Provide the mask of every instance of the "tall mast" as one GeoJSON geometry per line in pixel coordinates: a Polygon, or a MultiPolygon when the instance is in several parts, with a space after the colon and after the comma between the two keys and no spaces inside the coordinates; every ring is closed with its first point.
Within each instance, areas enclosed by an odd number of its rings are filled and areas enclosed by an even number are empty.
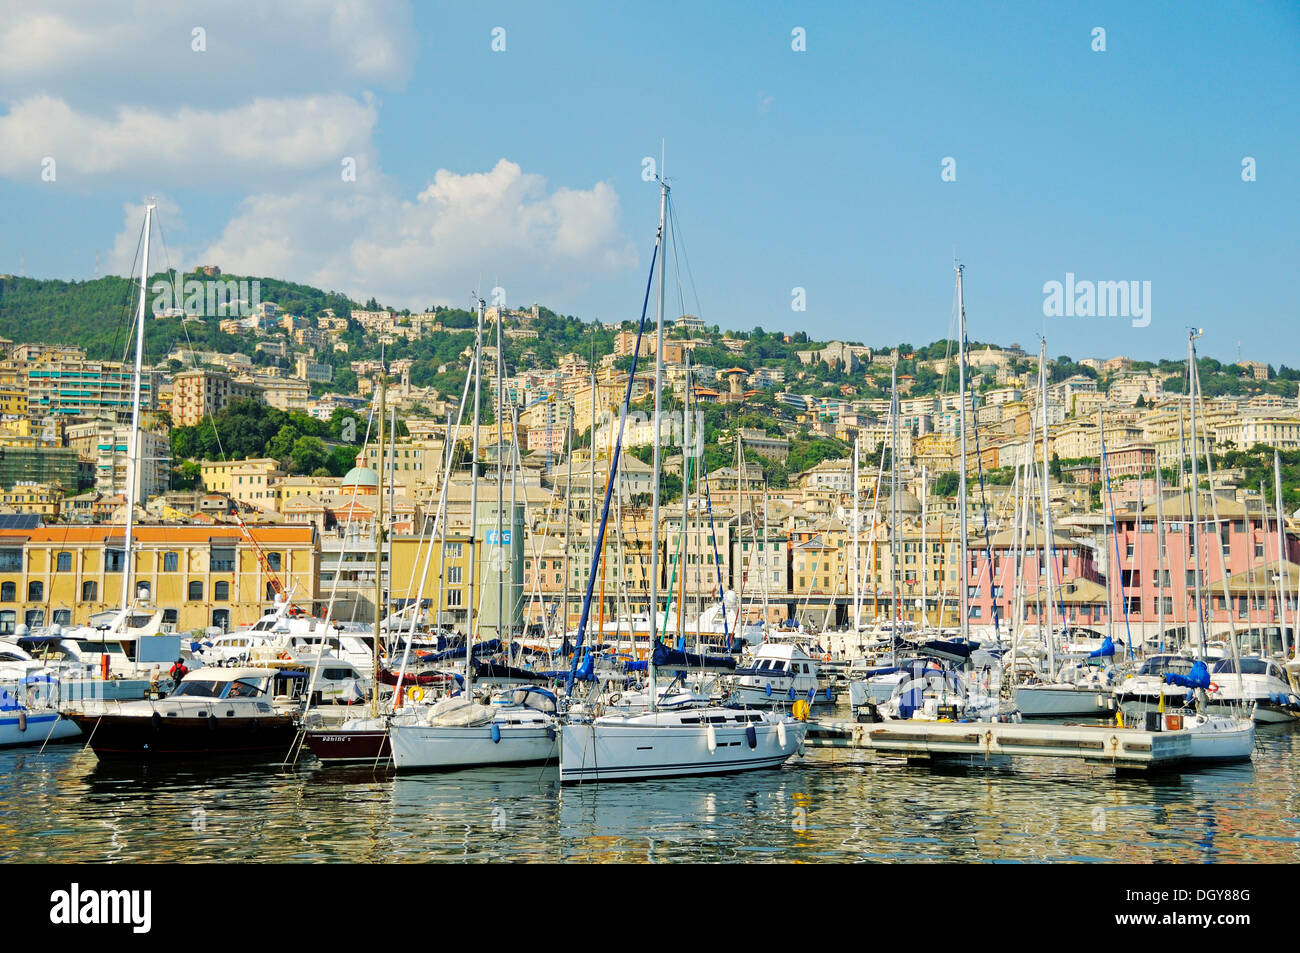
{"type": "MultiPolygon", "coordinates": [[[[1047,598],[1045,617],[1047,624],[1046,635],[1049,672],[1054,675],[1056,670],[1052,616],[1055,600],[1054,579],[1054,542],[1052,534],[1052,521],[1050,492],[1049,429],[1045,337],[1040,343],[1040,391],[1042,432],[1042,503],[1044,523],[1043,547],[1039,555],[1039,566],[1046,574],[1047,598]]],[[[1029,448],[1032,460],[1032,439],[1029,448]]],[[[1066,622],[1061,619],[1063,629],[1066,622]]]]}
{"type": "Polygon", "coordinates": [[[372,718],[378,715],[379,658],[384,601],[383,597],[384,491],[383,480],[385,456],[385,422],[386,374],[381,365],[378,394],[379,406],[377,411],[380,486],[377,493],[375,522],[375,557],[376,561],[373,648],[373,659],[375,682],[372,692],[371,709],[372,718]]]}
{"type": "Polygon", "coordinates": [[[471,371],[474,375],[473,433],[470,471],[471,479],[469,538],[469,578],[466,633],[466,668],[464,686],[466,696],[470,695],[473,679],[472,650],[475,628],[475,587],[477,562],[475,552],[477,512],[478,468],[481,396],[481,360],[485,301],[479,297],[477,304],[476,342],[471,371]]]}
{"type": "Polygon", "coordinates": [[[853,556],[852,562],[854,579],[853,586],[853,623],[855,634],[860,628],[860,617],[861,601],[860,594],[859,491],[859,438],[855,435],[853,448],[852,461],[853,470],[852,477],[853,509],[852,514],[852,534],[853,556]]]}
{"type": "Polygon", "coordinates": [[[685,610],[686,580],[689,547],[688,541],[690,485],[690,473],[688,467],[688,457],[690,438],[690,424],[689,405],[691,385],[691,376],[688,353],[686,360],[686,370],[683,406],[682,453],[681,459],[682,489],[682,503],[680,564],[677,606],[678,613],[677,628],[679,640],[684,640],[686,611],[685,610]]]}
{"type": "Polygon", "coordinates": [[[957,276],[958,318],[960,463],[959,474],[959,523],[961,570],[960,579],[960,622],[962,639],[967,639],[969,635],[968,602],[969,569],[967,523],[966,393],[965,370],[965,349],[966,337],[963,286],[964,265],[957,265],[957,276]]]}
{"type": "Polygon", "coordinates": [[[504,644],[507,638],[505,616],[505,578],[506,552],[504,548],[504,492],[503,467],[505,408],[503,378],[503,343],[501,306],[496,306],[496,410],[495,414],[497,438],[496,444],[497,524],[495,557],[493,564],[498,578],[497,637],[504,644]]]}
{"type": "Polygon", "coordinates": [[[1275,446],[1274,459],[1274,486],[1276,509],[1276,526],[1278,535],[1277,592],[1277,601],[1283,658],[1289,658],[1289,640],[1287,632],[1286,581],[1284,573],[1284,563],[1286,558],[1285,531],[1283,516],[1283,503],[1279,452],[1275,446]]]}
{"type": "Polygon", "coordinates": [[[1191,428],[1191,460],[1192,472],[1191,505],[1193,527],[1191,536],[1194,556],[1194,601],[1196,616],[1196,629],[1201,658],[1205,658],[1205,641],[1204,637],[1200,563],[1201,557],[1199,507],[1198,503],[1199,483],[1196,407],[1196,388],[1195,339],[1201,335],[1195,330],[1189,330],[1188,381],[1189,385],[1191,428]]]}
{"type": "Polygon", "coordinates": [[[1157,622],[1159,631],[1158,642],[1159,651],[1164,652],[1164,593],[1166,586],[1162,578],[1162,572],[1171,575],[1167,569],[1163,570],[1159,567],[1167,564],[1167,557],[1163,521],[1163,489],[1160,463],[1157,456],[1155,468],[1156,512],[1156,543],[1155,574],[1157,609],[1157,622]]]}
{"type": "Polygon", "coordinates": [[[923,463],[921,475],[921,556],[919,561],[921,577],[921,594],[922,606],[920,616],[921,625],[923,629],[927,624],[928,595],[926,575],[928,570],[927,503],[928,490],[927,485],[927,468],[923,463]]]}
{"type": "Polygon", "coordinates": [[[565,517],[563,570],[564,576],[562,636],[561,643],[567,635],[569,614],[570,550],[571,504],[574,413],[573,406],[571,404],[566,437],[567,468],[565,498],[565,517]]]}
{"type": "Polygon", "coordinates": [[[652,482],[651,573],[649,595],[650,618],[649,671],[651,711],[657,709],[657,686],[653,657],[658,631],[657,607],[658,569],[657,564],[658,546],[661,458],[661,402],[663,375],[664,302],[666,262],[663,255],[666,225],[666,207],[669,190],[667,180],[663,177],[664,167],[661,154],[660,172],[661,196],[658,235],[658,264],[656,358],[654,403],[652,482]]]}
{"type": "Polygon", "coordinates": [[[134,524],[134,507],[137,501],[140,470],[140,412],[148,272],[149,248],[152,212],[157,207],[151,204],[146,206],[141,268],[140,295],[137,313],[136,349],[134,367],[132,423],[129,454],[126,495],[127,505],[123,555],[123,583],[121,597],[121,607],[124,615],[131,603],[133,579],[132,541],[134,524]]]}
{"type": "Polygon", "coordinates": [[[897,635],[897,628],[900,620],[898,586],[899,574],[899,555],[898,496],[899,490],[898,467],[899,442],[898,425],[897,363],[892,369],[891,390],[891,499],[890,557],[891,569],[891,638],[897,635]]]}

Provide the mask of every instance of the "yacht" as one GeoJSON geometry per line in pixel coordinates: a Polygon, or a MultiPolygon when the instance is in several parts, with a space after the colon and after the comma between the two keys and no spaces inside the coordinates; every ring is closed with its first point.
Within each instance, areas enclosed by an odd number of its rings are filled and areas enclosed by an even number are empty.
{"type": "Polygon", "coordinates": [[[755,654],[752,666],[737,668],[733,691],[738,700],[749,705],[763,707],[792,703],[798,699],[809,700],[813,706],[835,705],[835,694],[829,686],[823,687],[818,662],[798,642],[784,641],[780,642],[764,642],[755,654]]]}
{"type": "Polygon", "coordinates": [[[89,736],[88,744],[101,759],[200,759],[216,755],[283,759],[295,739],[296,729],[291,709],[297,705],[304,673],[257,667],[222,668],[205,666],[187,674],[167,698],[120,703],[104,703],[67,711],[68,716],[89,736]]]}

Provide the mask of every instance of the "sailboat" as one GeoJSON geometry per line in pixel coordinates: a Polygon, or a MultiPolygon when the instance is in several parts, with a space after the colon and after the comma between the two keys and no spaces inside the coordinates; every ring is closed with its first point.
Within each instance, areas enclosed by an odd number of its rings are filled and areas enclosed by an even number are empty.
{"type": "MultiPolygon", "coordinates": [[[[733,658],[693,655],[669,648],[658,641],[667,619],[659,615],[657,586],[658,576],[651,555],[650,606],[649,710],[610,710],[600,714],[598,707],[584,707],[580,714],[573,709],[560,727],[560,780],[562,784],[658,778],[687,775],[726,774],[780,766],[802,747],[808,725],[784,714],[717,705],[665,709],[659,704],[658,671],[665,666],[671,671],[699,668],[735,666],[733,658]]],[[[611,498],[646,319],[654,268],[658,266],[657,341],[655,385],[655,421],[660,420],[663,377],[665,242],[669,185],[661,175],[659,226],[623,405],[578,630],[568,682],[570,702],[587,627],[595,579],[606,530],[611,498]]],[[[658,553],[661,429],[656,425],[653,430],[653,453],[651,554],[658,553]]],[[[688,449],[683,445],[683,476],[688,449]]]]}
{"type": "MultiPolygon", "coordinates": [[[[470,558],[470,617],[466,642],[463,690],[431,705],[407,707],[388,729],[393,761],[398,770],[443,770],[472,767],[545,763],[555,757],[556,736],[554,717],[558,702],[553,693],[540,687],[522,686],[496,693],[488,705],[476,700],[473,691],[475,672],[473,649],[476,625],[473,601],[476,561],[470,558]]],[[[474,433],[471,460],[471,553],[476,538],[479,434],[478,420],[481,401],[481,359],[485,301],[479,298],[474,367],[474,433]]],[[[497,317],[498,398],[496,415],[499,447],[505,417],[501,379],[504,359],[501,317],[497,317]]],[[[498,521],[502,510],[502,455],[497,452],[498,521]]],[[[504,546],[505,536],[498,528],[494,544],[504,546]]],[[[502,631],[504,614],[498,614],[498,637],[502,631]]],[[[498,598],[498,612],[503,613],[503,599],[498,598]]]]}

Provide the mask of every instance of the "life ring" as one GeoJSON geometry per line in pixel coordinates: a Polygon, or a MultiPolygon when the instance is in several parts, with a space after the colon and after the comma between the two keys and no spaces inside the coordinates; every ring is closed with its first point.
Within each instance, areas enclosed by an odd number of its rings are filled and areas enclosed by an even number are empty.
{"type": "Polygon", "coordinates": [[[412,702],[421,702],[424,698],[424,691],[422,687],[417,685],[408,689],[407,696],[412,702]]]}
{"type": "Polygon", "coordinates": [[[1211,682],[1208,687],[1208,693],[1213,694],[1220,692],[1220,687],[1215,683],[1211,682]]]}

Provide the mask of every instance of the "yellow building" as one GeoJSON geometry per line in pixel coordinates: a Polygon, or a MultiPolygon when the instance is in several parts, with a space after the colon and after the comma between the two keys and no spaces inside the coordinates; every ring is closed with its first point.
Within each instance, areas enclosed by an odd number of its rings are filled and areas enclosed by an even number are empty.
{"type": "Polygon", "coordinates": [[[478,605],[484,573],[480,552],[483,540],[477,540],[471,549],[465,527],[449,527],[446,537],[446,558],[441,558],[438,538],[431,543],[419,536],[396,536],[391,540],[390,599],[396,601],[418,597],[437,607],[435,617],[463,632],[468,622],[467,606],[478,605]],[[477,559],[474,590],[470,591],[470,557],[477,559]],[[426,559],[428,568],[425,574],[426,559]]]}
{"type": "Polygon", "coordinates": [[[236,471],[241,471],[242,475],[247,475],[247,468],[267,473],[278,470],[279,461],[269,458],[257,458],[248,460],[204,461],[200,463],[202,484],[205,491],[234,496],[235,479],[236,471]]]}
{"type": "Polygon", "coordinates": [[[63,496],[63,489],[56,485],[32,483],[20,483],[0,493],[0,503],[22,513],[35,513],[52,519],[58,517],[63,496]]]}
{"type": "MultiPolygon", "coordinates": [[[[270,577],[239,527],[150,525],[133,529],[136,593],[146,590],[147,606],[163,610],[163,625],[180,633],[214,626],[225,628],[254,623],[270,606],[273,596],[270,577]]],[[[124,527],[99,525],[46,527],[22,530],[0,530],[0,636],[12,632],[15,624],[87,624],[92,614],[120,607],[122,599],[124,527]]],[[[269,568],[294,595],[294,602],[310,610],[316,602],[320,544],[312,527],[258,527],[250,532],[265,556],[269,568]]]]}

